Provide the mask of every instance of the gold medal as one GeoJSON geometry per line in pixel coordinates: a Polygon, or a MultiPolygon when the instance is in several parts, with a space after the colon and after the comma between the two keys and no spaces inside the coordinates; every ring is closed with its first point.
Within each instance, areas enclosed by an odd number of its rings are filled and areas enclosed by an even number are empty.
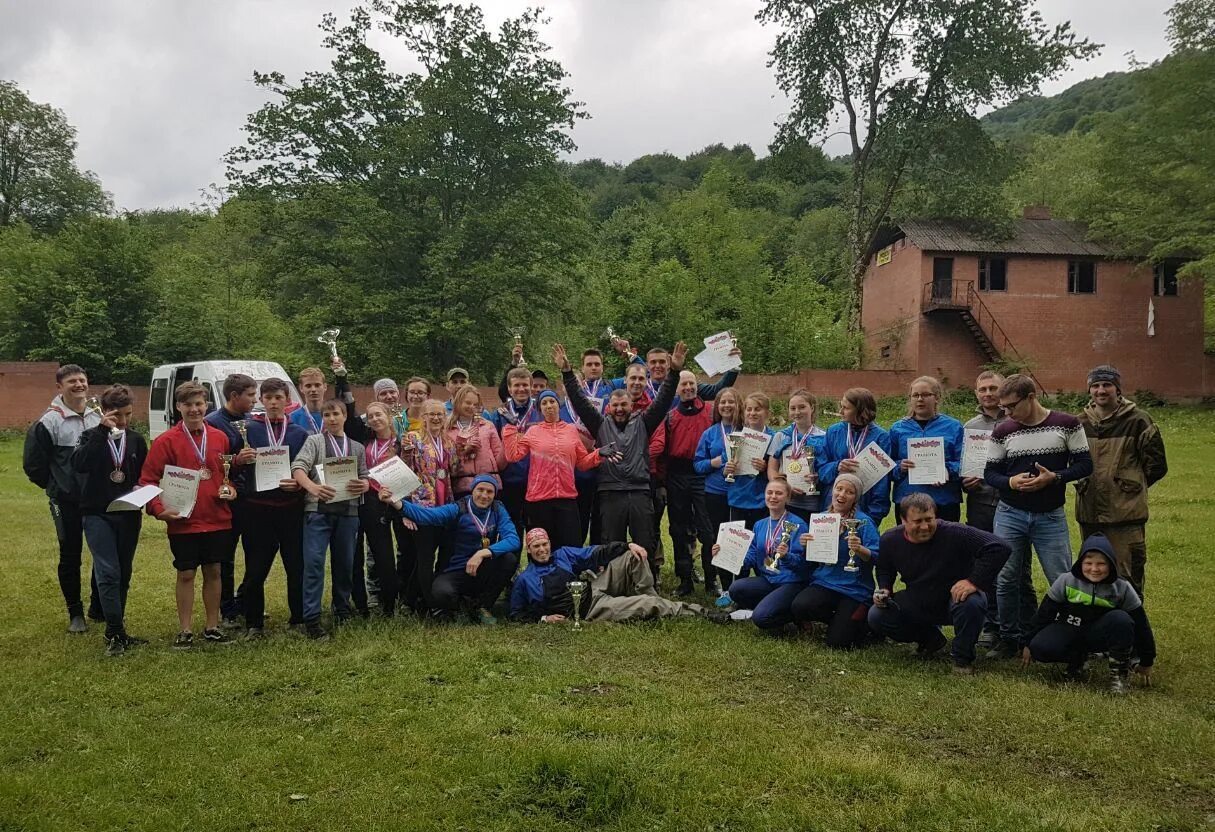
{"type": "Polygon", "coordinates": [[[793,459],[789,459],[786,464],[786,468],[789,473],[796,474],[802,472],[802,466],[800,462],[793,459]]]}
{"type": "Polygon", "coordinates": [[[490,544],[490,541],[488,537],[482,536],[481,540],[481,544],[482,548],[488,548],[490,544]]]}

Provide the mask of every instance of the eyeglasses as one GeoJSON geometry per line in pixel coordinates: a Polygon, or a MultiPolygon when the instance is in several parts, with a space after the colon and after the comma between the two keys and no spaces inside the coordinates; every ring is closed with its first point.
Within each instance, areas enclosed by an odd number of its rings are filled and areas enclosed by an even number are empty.
{"type": "Polygon", "coordinates": [[[922,399],[935,398],[937,394],[930,392],[926,393],[912,393],[909,398],[916,399],[922,399]]]}
{"type": "Polygon", "coordinates": [[[1028,397],[1022,397],[1010,403],[999,402],[999,406],[1006,411],[1011,411],[1028,397]]]}

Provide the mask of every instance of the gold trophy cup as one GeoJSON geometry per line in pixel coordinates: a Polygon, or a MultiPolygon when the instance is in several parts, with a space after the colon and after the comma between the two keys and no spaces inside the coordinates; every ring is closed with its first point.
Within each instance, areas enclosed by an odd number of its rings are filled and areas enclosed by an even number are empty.
{"type": "Polygon", "coordinates": [[[223,480],[217,492],[217,496],[223,499],[229,499],[236,496],[236,492],[231,483],[229,478],[232,465],[235,458],[235,454],[222,454],[220,457],[222,462],[224,475],[223,480]]]}
{"type": "Polygon", "coordinates": [[[582,630],[581,621],[581,601],[583,596],[589,585],[586,581],[578,580],[567,582],[567,586],[571,593],[573,601],[573,625],[572,629],[578,631],[582,630]]]}
{"type": "Polygon", "coordinates": [[[515,347],[519,348],[519,361],[517,366],[525,369],[528,365],[522,354],[522,337],[526,331],[524,327],[510,327],[507,332],[513,337],[515,347]]]}
{"type": "MultiPolygon", "coordinates": [[[[725,448],[725,463],[727,464],[736,459],[744,438],[743,434],[731,433],[727,438],[725,448]]],[[[732,484],[735,480],[735,476],[731,474],[724,475],[724,481],[732,484]]]]}
{"type": "MultiPolygon", "coordinates": [[[[777,550],[783,545],[787,547],[791,541],[794,532],[796,528],[795,524],[786,520],[782,525],[781,533],[778,543],[777,550]]],[[[773,572],[778,572],[780,560],[784,557],[784,553],[775,550],[765,558],[764,564],[766,569],[773,572]]]]}
{"type": "MultiPolygon", "coordinates": [[[[841,524],[845,527],[845,537],[857,536],[857,531],[864,521],[862,518],[841,518],[841,524]]],[[[855,572],[860,570],[860,566],[858,561],[854,552],[850,550],[847,564],[843,567],[844,571],[855,572]]]]}

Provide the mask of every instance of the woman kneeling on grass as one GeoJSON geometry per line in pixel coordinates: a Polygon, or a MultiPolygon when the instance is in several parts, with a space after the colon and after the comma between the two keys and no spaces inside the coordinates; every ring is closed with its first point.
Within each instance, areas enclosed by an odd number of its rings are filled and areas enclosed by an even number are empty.
{"type": "MultiPolygon", "coordinates": [[[[752,621],[764,631],[777,631],[792,621],[792,605],[794,600],[809,583],[810,566],[805,559],[802,537],[808,530],[806,521],[785,509],[792,490],[786,479],[778,477],[767,483],[764,496],[769,516],[755,523],[753,539],[746,555],[740,577],[732,582],[729,595],[740,610],[753,610],[752,621]],[[743,577],[752,570],[756,572],[756,577],[743,577]]],[[[713,554],[718,555],[721,546],[714,543],[713,554]]]]}
{"type": "Polygon", "coordinates": [[[470,618],[477,623],[497,623],[490,611],[518,566],[519,537],[505,507],[496,499],[499,484],[491,475],[479,475],[474,479],[471,493],[457,502],[435,507],[428,507],[398,500],[389,490],[381,488],[378,497],[406,518],[419,525],[454,530],[452,555],[435,578],[431,589],[433,611],[437,616],[450,619],[465,604],[470,618]]]}
{"type": "MultiPolygon", "coordinates": [[[[843,519],[855,519],[859,521],[856,534],[851,534],[841,525],[837,559],[835,563],[815,565],[809,585],[793,600],[792,613],[794,622],[806,629],[813,622],[827,623],[825,645],[835,649],[849,649],[863,645],[868,639],[867,612],[874,590],[873,566],[878,553],[879,537],[875,522],[855,509],[861,490],[861,480],[855,474],[841,473],[836,478],[832,491],[832,502],[826,513],[837,514],[843,519]]],[[[811,532],[800,538],[803,545],[814,539],[811,532]]]]}

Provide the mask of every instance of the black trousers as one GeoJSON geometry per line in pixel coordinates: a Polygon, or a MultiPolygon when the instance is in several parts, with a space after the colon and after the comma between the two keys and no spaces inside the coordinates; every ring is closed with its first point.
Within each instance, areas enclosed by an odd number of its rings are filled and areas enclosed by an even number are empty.
{"type": "MultiPolygon", "coordinates": [[[[966,525],[991,533],[993,530],[996,506],[976,501],[967,496],[966,525]]],[[[999,633],[998,604],[990,604],[983,628],[983,633],[999,633]]]]}
{"type": "MultiPolygon", "coordinates": [[[[444,530],[440,527],[420,526],[416,531],[406,532],[397,565],[399,598],[419,615],[427,615],[434,607],[432,587],[436,570],[436,560],[444,530]]],[[[440,563],[440,570],[444,564],[440,563]]]]}
{"type": "Polygon", "coordinates": [[[730,513],[729,518],[733,523],[741,520],[745,522],[745,527],[749,530],[753,530],[756,523],[760,520],[769,516],[769,510],[765,507],[761,507],[753,509],[730,507],[730,513]]]}
{"type": "Polygon", "coordinates": [[[665,561],[665,556],[661,530],[662,519],[667,507],[668,496],[665,492],[665,484],[663,480],[651,476],[651,498],[653,506],[654,551],[647,550],[650,556],[649,560],[653,570],[657,575],[665,561]]]}
{"type": "MultiPolygon", "coordinates": [[[[601,523],[599,543],[631,540],[646,549],[647,553],[653,553],[656,549],[656,531],[654,523],[653,500],[648,488],[629,491],[600,491],[597,497],[601,523]]],[[[657,571],[651,561],[652,571],[657,571]]]]}
{"type": "MultiPolygon", "coordinates": [[[[373,502],[367,501],[360,508],[360,519],[363,535],[370,553],[375,583],[377,587],[381,614],[393,616],[402,583],[398,569],[402,554],[408,545],[407,532],[399,515],[395,516],[386,505],[377,500],[373,502]]],[[[360,558],[356,551],[356,562],[360,558]]]]}
{"type": "Polygon", "coordinates": [[[514,525],[520,541],[524,539],[528,519],[526,515],[526,484],[508,485],[504,484],[500,492],[500,499],[507,511],[514,525]]]}
{"type": "MultiPolygon", "coordinates": [[[[728,504],[728,495],[705,492],[704,497],[709,523],[715,543],[717,531],[720,525],[730,520],[730,508],[728,504]]],[[[726,570],[712,567],[712,572],[706,570],[706,589],[710,574],[716,574],[723,590],[728,590],[735,576],[726,570]]]]}
{"type": "Polygon", "coordinates": [[[822,622],[828,624],[825,643],[829,647],[835,649],[850,649],[861,646],[868,640],[869,630],[867,621],[868,605],[842,594],[821,586],[812,585],[803,590],[793,601],[792,612],[794,622],[800,625],[812,622],[822,622]]]}
{"type": "Polygon", "coordinates": [[[517,555],[509,553],[495,557],[482,563],[475,576],[468,575],[464,570],[444,572],[434,579],[432,590],[434,608],[438,613],[450,614],[459,610],[465,598],[472,607],[488,610],[492,608],[518,566],[519,560],[517,555]]]}
{"type": "Polygon", "coordinates": [[[226,618],[236,618],[242,614],[244,584],[237,588],[235,581],[235,554],[243,533],[246,503],[238,499],[230,503],[232,524],[230,540],[228,544],[228,556],[220,565],[221,590],[220,595],[221,617],[226,618]]]}
{"type": "Polygon", "coordinates": [[[676,578],[690,582],[693,572],[693,553],[697,543],[701,544],[701,560],[707,588],[713,583],[712,548],[716,535],[709,516],[702,477],[695,474],[670,472],[667,476],[667,500],[676,578]]]}
{"type": "Polygon", "coordinates": [[[1129,658],[1134,644],[1135,626],[1129,614],[1122,610],[1111,610],[1089,625],[1080,627],[1057,621],[1049,624],[1030,640],[1029,649],[1034,660],[1045,663],[1064,662],[1075,665],[1081,665],[1089,652],[1106,652],[1116,660],[1129,658]]]}
{"type": "Polygon", "coordinates": [[[142,517],[140,512],[115,512],[107,514],[90,514],[83,517],[83,531],[93,556],[93,573],[97,582],[97,592],[105,617],[107,638],[120,635],[125,632],[124,623],[125,609],[133,568],[133,560],[140,533],[142,517]]]}
{"type": "Polygon", "coordinates": [[[598,486],[597,478],[586,478],[581,481],[576,479],[577,501],[580,522],[581,534],[579,545],[583,545],[588,539],[597,540],[597,522],[595,510],[595,499],[598,486]]]}
{"type": "Polygon", "coordinates": [[[303,503],[287,506],[259,505],[250,503],[244,509],[245,528],[242,536],[245,559],[245,575],[242,584],[242,599],[246,626],[252,628],[264,627],[265,609],[265,585],[277,554],[281,557],[285,578],[291,626],[304,623],[303,602],[303,566],[302,535],[304,516],[303,503]]]}
{"type": "MultiPolygon", "coordinates": [[[[50,499],[49,506],[57,536],[58,548],[57,578],[70,617],[83,615],[83,605],[81,597],[81,579],[80,575],[84,542],[82,514],[78,503],[71,501],[50,499]]],[[[91,572],[90,579],[91,594],[88,617],[94,620],[102,620],[104,615],[101,605],[95,576],[91,572]]]]}
{"type": "Polygon", "coordinates": [[[583,539],[577,499],[555,499],[526,503],[526,514],[531,528],[542,528],[548,533],[553,550],[566,546],[581,546],[583,539]]]}

